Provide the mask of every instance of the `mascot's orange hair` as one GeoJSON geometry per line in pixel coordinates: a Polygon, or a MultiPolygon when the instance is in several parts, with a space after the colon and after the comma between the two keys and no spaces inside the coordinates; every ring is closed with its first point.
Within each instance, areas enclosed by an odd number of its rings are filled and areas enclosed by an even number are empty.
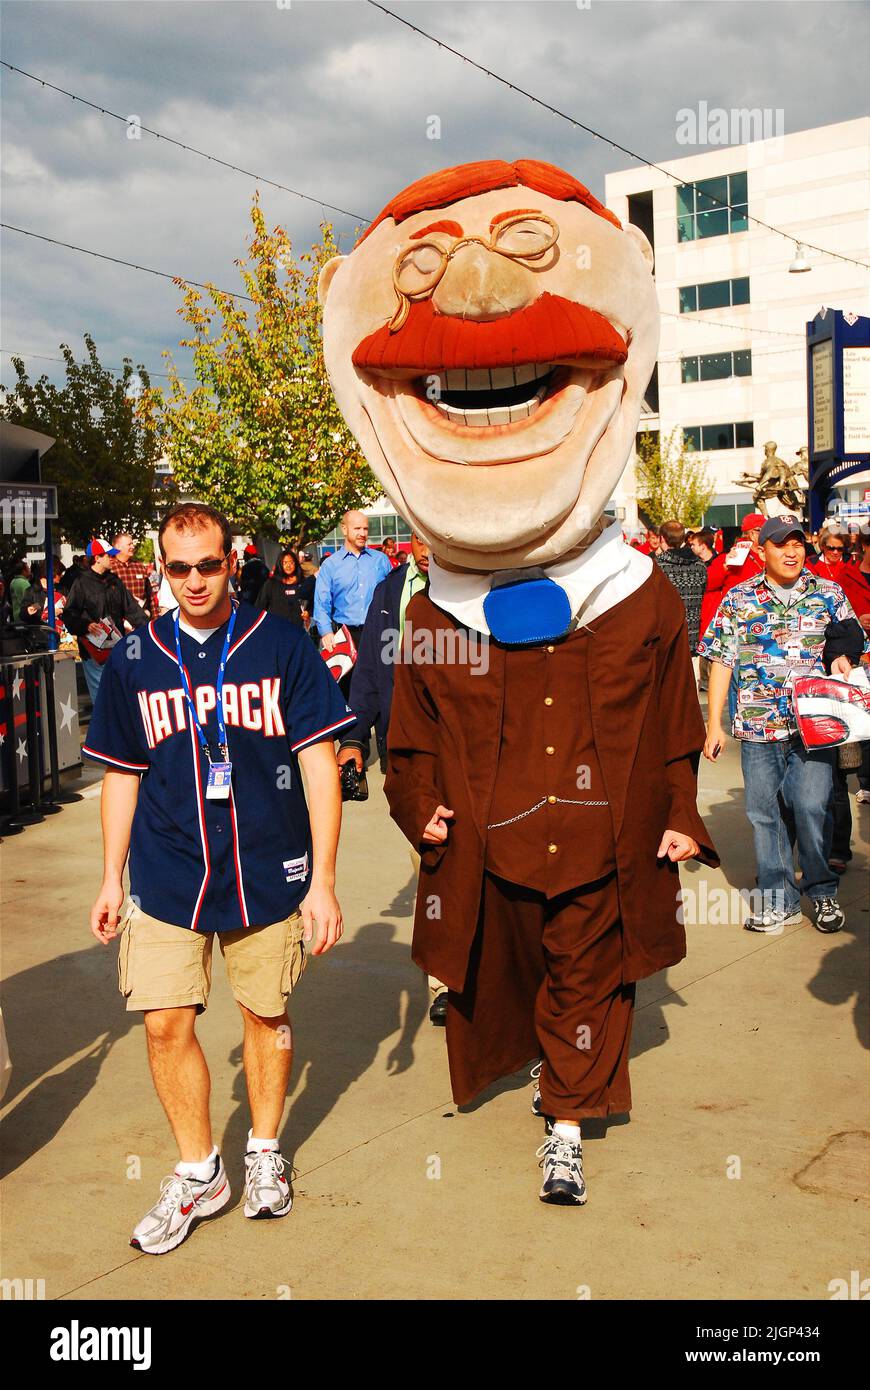
{"type": "Polygon", "coordinates": [[[443,206],[496,189],[522,185],[560,201],[577,201],[621,230],[621,221],[593,196],[587,188],[565,171],[545,162],[530,160],[520,160],[510,163],[498,160],[487,160],[457,166],[424,176],[393,197],[355,244],[359,245],[385,218],[391,217],[398,223],[418,212],[443,206]]]}

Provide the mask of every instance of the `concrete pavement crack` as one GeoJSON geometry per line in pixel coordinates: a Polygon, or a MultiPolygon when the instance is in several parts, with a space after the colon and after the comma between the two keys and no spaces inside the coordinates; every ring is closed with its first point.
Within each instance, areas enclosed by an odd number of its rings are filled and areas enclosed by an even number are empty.
{"type": "Polygon", "coordinates": [[[345,1156],[416,1121],[426,1115],[447,1105],[453,1107],[455,1103],[451,1100],[428,1108],[403,1121],[384,1130],[372,1135],[347,1149],[324,1160],[310,1169],[297,1171],[295,1176],[299,1179],[305,1178],[345,1156]]]}
{"type": "Polygon", "coordinates": [[[118,1270],[127,1266],[132,1263],[137,1262],[145,1257],[144,1253],[140,1253],[112,1268],[98,1273],[91,1278],[58,1296],[53,1301],[62,1301],[84,1288],[94,1283],[103,1278],[107,1277],[118,1270]]]}

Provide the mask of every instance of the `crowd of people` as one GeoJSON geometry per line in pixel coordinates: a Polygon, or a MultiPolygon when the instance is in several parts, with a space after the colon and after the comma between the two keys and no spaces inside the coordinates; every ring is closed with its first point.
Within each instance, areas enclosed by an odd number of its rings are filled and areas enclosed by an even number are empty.
{"type": "Polygon", "coordinates": [[[745,920],[747,929],[775,933],[800,920],[800,894],[810,897],[815,927],[826,932],[840,930],[845,918],[837,899],[838,883],[851,858],[852,821],[848,777],[858,775],[858,803],[870,803],[870,742],[855,747],[806,749],[795,724],[793,679],[821,671],[847,678],[866,650],[870,624],[870,525],[853,530],[833,519],[810,536],[794,514],[771,518],[752,512],[743,518],[735,544],[725,550],[720,534],[709,528],[690,531],[674,520],[648,530],[636,545],[652,555],[679,592],[686,611],[688,638],[701,689],[708,689],[708,735],[704,755],[715,761],[724,744],[722,721],[727,706],[732,735],[740,742],[746,812],[753,829],[761,903],[745,920]],[[794,849],[801,869],[800,888],[794,872],[794,849]]]}

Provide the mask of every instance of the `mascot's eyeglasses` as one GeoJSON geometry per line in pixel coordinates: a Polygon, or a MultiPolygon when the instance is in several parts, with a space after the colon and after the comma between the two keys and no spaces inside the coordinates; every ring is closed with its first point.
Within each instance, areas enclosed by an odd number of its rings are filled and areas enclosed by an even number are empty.
{"type": "Polygon", "coordinates": [[[439,242],[428,240],[410,243],[400,251],[393,269],[393,284],[399,303],[389,326],[390,333],[398,331],[407,319],[411,303],[428,298],[434,291],[444,274],[451,259],[462,246],[479,243],[488,250],[513,260],[534,261],[544,256],[558,241],[559,229],[556,223],[545,214],[537,212],[533,215],[522,214],[506,218],[492,229],[489,239],[477,236],[464,236],[454,239],[448,250],[439,242]]]}

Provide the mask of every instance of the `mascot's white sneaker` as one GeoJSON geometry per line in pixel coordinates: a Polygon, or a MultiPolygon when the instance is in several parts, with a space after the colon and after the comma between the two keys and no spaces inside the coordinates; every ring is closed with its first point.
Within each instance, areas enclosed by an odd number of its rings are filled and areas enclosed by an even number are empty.
{"type": "Polygon", "coordinates": [[[587,1191],[582,1170],[582,1145],[579,1140],[575,1143],[553,1132],[537,1152],[543,1172],[543,1183],[539,1196],[541,1201],[552,1204],[567,1205],[581,1205],[587,1202],[587,1191]]]}
{"type": "Polygon", "coordinates": [[[278,1148],[245,1152],[246,1171],[244,1216],[251,1219],[264,1219],[281,1217],[289,1213],[292,1208],[292,1196],[288,1179],[284,1173],[284,1160],[278,1148]]]}
{"type": "Polygon", "coordinates": [[[192,1177],[172,1173],[162,1181],[160,1199],[134,1229],[130,1239],[131,1246],[145,1253],[157,1255],[170,1252],[185,1240],[196,1222],[219,1211],[229,1200],[231,1193],[226,1173],[219,1154],[215,1160],[215,1171],[207,1181],[201,1182],[192,1177]]]}

